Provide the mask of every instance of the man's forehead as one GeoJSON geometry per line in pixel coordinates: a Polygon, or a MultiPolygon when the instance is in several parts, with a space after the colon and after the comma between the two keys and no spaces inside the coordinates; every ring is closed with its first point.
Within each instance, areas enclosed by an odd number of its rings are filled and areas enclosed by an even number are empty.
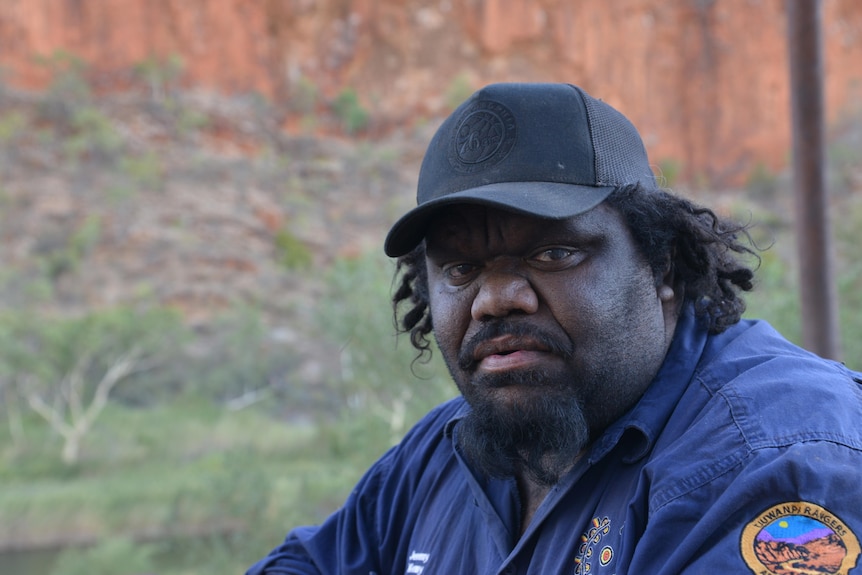
{"type": "Polygon", "coordinates": [[[501,210],[490,209],[485,206],[470,204],[459,204],[444,207],[437,211],[429,221],[428,231],[455,232],[486,222],[487,218],[496,216],[495,212],[501,212],[501,210]]]}
{"type": "Polygon", "coordinates": [[[443,208],[434,215],[430,221],[426,235],[427,238],[444,239],[448,237],[463,236],[478,233],[486,233],[488,229],[503,227],[529,228],[543,221],[535,216],[517,214],[513,212],[485,206],[470,204],[458,204],[443,208]]]}
{"type": "Polygon", "coordinates": [[[552,219],[493,207],[470,204],[459,204],[445,207],[438,211],[430,221],[425,239],[440,240],[452,237],[499,232],[510,232],[529,231],[535,234],[554,233],[569,233],[575,235],[582,233],[594,233],[605,228],[614,210],[604,203],[586,212],[566,218],[552,219]]]}

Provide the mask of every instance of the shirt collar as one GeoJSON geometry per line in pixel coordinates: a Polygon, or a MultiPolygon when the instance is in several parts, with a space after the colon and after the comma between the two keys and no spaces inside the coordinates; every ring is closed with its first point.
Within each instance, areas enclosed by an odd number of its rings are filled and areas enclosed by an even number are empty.
{"type": "Polygon", "coordinates": [[[680,314],[673,339],[661,368],[643,396],[629,412],[608,428],[592,447],[589,453],[590,464],[595,463],[606,455],[618,444],[622,443],[624,448],[623,461],[634,462],[649,453],[685,390],[694,373],[708,338],[708,333],[699,323],[692,306],[686,305],[680,314]]]}
{"type": "Polygon", "coordinates": [[[470,407],[462,396],[460,399],[462,404],[455,414],[444,424],[444,436],[450,439],[454,437],[454,429],[457,423],[469,413],[470,407]]]}

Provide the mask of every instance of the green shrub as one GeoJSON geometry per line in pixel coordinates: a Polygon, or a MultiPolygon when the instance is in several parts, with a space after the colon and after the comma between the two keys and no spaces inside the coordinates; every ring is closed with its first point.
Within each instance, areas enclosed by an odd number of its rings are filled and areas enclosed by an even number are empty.
{"type": "Polygon", "coordinates": [[[668,188],[673,188],[678,184],[682,169],[682,164],[678,160],[667,158],[660,161],[658,165],[658,172],[656,175],[658,183],[661,187],[668,188]]]}
{"type": "Polygon", "coordinates": [[[149,151],[143,154],[124,156],[120,161],[120,168],[124,174],[131,178],[136,187],[141,187],[151,189],[156,189],[161,187],[163,180],[164,172],[161,160],[156,152],[149,151]]]}
{"type": "Polygon", "coordinates": [[[0,118],[0,143],[9,143],[14,141],[24,133],[27,127],[28,121],[26,115],[18,111],[11,111],[3,114],[0,118]]]}
{"type": "Polygon", "coordinates": [[[92,99],[92,92],[86,76],[87,64],[82,58],[66,50],[57,50],[49,55],[41,55],[36,57],[37,63],[47,69],[51,77],[49,85],[41,105],[41,113],[48,120],[65,126],[70,121],[76,109],[89,104],[92,99]]]}
{"type": "Polygon", "coordinates": [[[333,103],[333,108],[337,117],[340,119],[343,130],[349,135],[353,135],[367,127],[370,117],[369,113],[361,104],[358,96],[356,92],[353,88],[346,88],[338,94],[333,103]]]}
{"type": "Polygon", "coordinates": [[[290,111],[306,116],[314,113],[317,107],[320,96],[319,90],[312,80],[302,75],[291,89],[288,98],[288,107],[290,111]]]}
{"type": "Polygon", "coordinates": [[[65,140],[64,147],[66,152],[72,160],[77,162],[82,159],[113,160],[119,154],[122,140],[108,117],[94,106],[84,106],[73,111],[71,118],[71,135],[65,140]]]}
{"type": "Polygon", "coordinates": [[[76,271],[82,261],[98,241],[101,234],[101,221],[97,216],[91,215],[79,226],[72,230],[68,236],[45,248],[40,257],[46,273],[49,278],[55,281],[63,274],[76,271]]]}
{"type": "Polygon", "coordinates": [[[862,225],[862,199],[857,195],[847,195],[836,204],[835,209],[840,216],[835,218],[834,234],[835,238],[836,263],[835,267],[839,297],[839,316],[842,336],[843,356],[848,365],[855,369],[862,369],[862,316],[859,312],[862,308],[862,254],[859,249],[859,230],[862,225]]]}
{"type": "MultiPolygon", "coordinates": [[[[177,316],[168,310],[153,310],[142,312],[126,308],[112,309],[71,318],[37,317],[33,311],[10,312],[0,317],[0,383],[15,394],[63,439],[62,460],[71,466],[78,463],[82,447],[109,401],[144,402],[149,394],[147,381],[160,381],[152,376],[152,371],[162,367],[177,350],[182,331],[177,316]],[[146,371],[148,379],[141,379],[146,371]]],[[[6,417],[13,416],[7,408],[6,417]]]]}
{"type": "Polygon", "coordinates": [[[181,76],[185,66],[183,59],[177,54],[172,54],[164,58],[153,55],[134,65],[133,70],[134,74],[146,83],[152,99],[157,102],[163,102],[170,93],[181,76]]]}
{"type": "Polygon", "coordinates": [[[297,365],[298,359],[291,349],[273,337],[260,310],[250,306],[241,306],[233,309],[216,319],[209,328],[209,334],[201,338],[198,343],[206,348],[206,353],[192,363],[186,380],[194,382],[194,392],[201,396],[213,399],[233,409],[238,409],[265,400],[276,398],[280,401],[294,398],[285,395],[297,396],[302,393],[301,386],[286,387],[283,383],[287,376],[297,365]]]}
{"type": "Polygon", "coordinates": [[[840,111],[838,116],[828,128],[827,141],[827,148],[825,154],[827,165],[827,175],[830,189],[833,193],[842,194],[859,190],[862,185],[862,108],[857,101],[856,105],[840,111]]]}
{"type": "Polygon", "coordinates": [[[761,253],[761,264],[755,275],[755,290],[743,296],[747,304],[746,317],[766,319],[780,332],[792,341],[801,343],[800,307],[798,293],[798,279],[788,263],[782,259],[777,251],[770,249],[761,253]]]}
{"type": "Polygon", "coordinates": [[[282,228],[276,234],[274,240],[277,261],[288,270],[301,269],[307,268],[312,263],[312,254],[308,247],[287,228],[282,228]]]}
{"type": "MultiPolygon", "coordinates": [[[[437,353],[429,363],[415,362],[417,355],[408,338],[396,338],[389,293],[393,269],[390,262],[375,254],[356,259],[339,259],[327,276],[327,291],[317,315],[323,333],[340,350],[333,362],[338,366],[337,375],[330,385],[340,397],[344,412],[341,419],[342,429],[351,429],[344,423],[353,418],[363,418],[368,425],[364,434],[366,439],[373,434],[369,422],[376,421],[392,442],[397,441],[417,417],[421,416],[432,406],[453,395],[455,390],[437,353]]],[[[338,450],[351,450],[351,441],[362,440],[363,435],[350,430],[346,437],[329,438],[338,450]]]]}
{"type": "Polygon", "coordinates": [[[176,117],[176,122],[175,126],[180,136],[188,136],[192,135],[208,126],[210,121],[208,116],[203,112],[187,105],[175,105],[173,111],[176,117]]]}
{"type": "Polygon", "coordinates": [[[771,171],[764,163],[758,162],[752,169],[746,181],[746,189],[750,197],[754,199],[768,201],[773,199],[778,191],[779,187],[779,181],[777,175],[771,171]]]}
{"type": "Polygon", "coordinates": [[[466,73],[462,73],[454,77],[446,91],[445,98],[446,105],[448,109],[453,110],[464,101],[472,94],[473,90],[472,84],[469,77],[466,73]]]}

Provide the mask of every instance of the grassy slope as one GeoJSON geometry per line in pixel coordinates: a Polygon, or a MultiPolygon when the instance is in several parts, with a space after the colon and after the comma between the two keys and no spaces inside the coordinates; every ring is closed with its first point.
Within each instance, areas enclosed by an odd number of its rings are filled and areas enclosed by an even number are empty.
{"type": "MultiPolygon", "coordinates": [[[[85,458],[76,468],[65,468],[57,461],[58,439],[45,435],[42,426],[28,426],[28,446],[15,456],[5,443],[0,508],[0,540],[46,545],[100,541],[118,533],[148,539],[254,528],[237,558],[239,564],[247,564],[277,543],[290,525],[319,521],[336,506],[375,456],[386,447],[379,434],[365,442],[361,436],[346,437],[337,432],[322,433],[317,425],[277,421],[259,410],[250,409],[234,412],[216,409],[207,401],[188,400],[139,411],[112,405],[99,423],[86,449],[85,458]]],[[[369,435],[375,435],[372,421],[369,435]]]]}

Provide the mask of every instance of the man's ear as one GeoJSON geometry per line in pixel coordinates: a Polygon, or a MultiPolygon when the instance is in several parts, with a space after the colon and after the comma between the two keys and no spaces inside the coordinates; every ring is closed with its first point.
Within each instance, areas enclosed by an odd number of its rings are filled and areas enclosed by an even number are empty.
{"type": "Polygon", "coordinates": [[[656,291],[660,300],[665,303],[673,299],[676,294],[674,282],[674,273],[673,264],[676,254],[676,246],[674,246],[669,253],[665,254],[664,263],[660,272],[656,273],[655,278],[655,283],[656,291]]]}
{"type": "Polygon", "coordinates": [[[658,297],[663,303],[667,303],[673,301],[676,295],[674,289],[666,284],[661,284],[658,289],[658,297]]]}
{"type": "Polygon", "coordinates": [[[684,296],[684,285],[676,276],[674,263],[676,250],[675,248],[667,255],[663,271],[656,278],[656,292],[660,302],[665,320],[666,337],[666,343],[670,345],[682,307],[684,296]]]}
{"type": "MultiPolygon", "coordinates": [[[[657,294],[663,305],[671,304],[677,301],[681,302],[683,287],[681,283],[677,281],[674,264],[676,253],[676,246],[666,255],[663,268],[656,278],[656,284],[657,294]]],[[[673,308],[677,307],[672,305],[673,308]]]]}

